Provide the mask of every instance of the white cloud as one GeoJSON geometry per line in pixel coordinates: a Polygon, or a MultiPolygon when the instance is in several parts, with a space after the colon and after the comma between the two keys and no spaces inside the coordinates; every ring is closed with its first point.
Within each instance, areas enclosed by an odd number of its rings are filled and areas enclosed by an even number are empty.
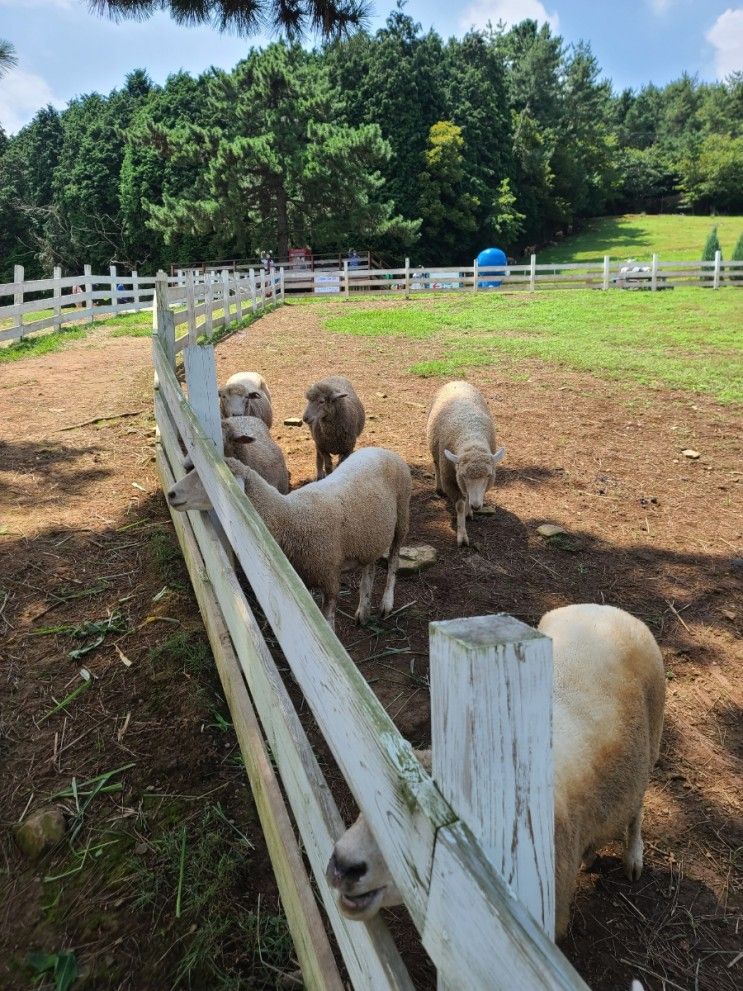
{"type": "Polygon", "coordinates": [[[40,108],[50,103],[60,109],[65,105],[64,101],[57,99],[48,84],[42,77],[21,69],[12,69],[0,81],[0,123],[8,134],[15,133],[29,121],[40,108]]]}
{"type": "Polygon", "coordinates": [[[706,40],[715,48],[714,61],[714,66],[717,77],[721,79],[733,72],[743,70],[743,6],[734,9],[729,8],[720,15],[706,34],[706,40]]]}
{"type": "Polygon", "coordinates": [[[509,26],[520,22],[527,18],[535,20],[540,23],[548,23],[555,33],[559,28],[559,18],[557,12],[549,13],[539,0],[473,0],[462,13],[459,23],[461,29],[465,31],[471,28],[484,29],[489,21],[495,26],[501,20],[509,26]]]}
{"type": "Polygon", "coordinates": [[[663,13],[675,4],[676,0],[646,0],[656,13],[663,13]]]}

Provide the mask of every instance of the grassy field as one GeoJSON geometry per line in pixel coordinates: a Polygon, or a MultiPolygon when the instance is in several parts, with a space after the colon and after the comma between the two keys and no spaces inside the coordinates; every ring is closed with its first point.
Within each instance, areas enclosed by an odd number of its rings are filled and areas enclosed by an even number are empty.
{"type": "Polygon", "coordinates": [[[649,260],[654,252],[667,260],[696,260],[700,258],[708,232],[716,225],[724,258],[729,259],[738,237],[743,233],[743,217],[723,217],[630,214],[622,216],[598,218],[588,221],[580,233],[563,240],[557,245],[538,252],[538,262],[582,262],[598,260],[607,254],[616,259],[634,258],[638,260],[649,260]]]}
{"type": "Polygon", "coordinates": [[[431,358],[413,365],[410,371],[421,376],[456,376],[473,367],[498,363],[504,353],[512,358],[537,358],[611,379],[623,379],[655,387],[671,387],[710,395],[725,403],[743,402],[743,335],[739,334],[743,309],[743,296],[737,288],[714,292],[695,288],[678,288],[671,292],[655,294],[567,290],[530,297],[524,294],[449,295],[419,299],[376,310],[360,309],[338,316],[329,314],[325,324],[331,331],[372,337],[399,336],[431,340],[431,358]]]}
{"type": "Polygon", "coordinates": [[[92,330],[102,327],[114,337],[127,336],[150,336],[152,332],[152,316],[150,310],[137,313],[125,314],[118,317],[108,317],[94,323],[73,323],[56,332],[42,331],[18,341],[12,342],[0,347],[0,365],[58,351],[67,344],[86,337],[92,330]]]}

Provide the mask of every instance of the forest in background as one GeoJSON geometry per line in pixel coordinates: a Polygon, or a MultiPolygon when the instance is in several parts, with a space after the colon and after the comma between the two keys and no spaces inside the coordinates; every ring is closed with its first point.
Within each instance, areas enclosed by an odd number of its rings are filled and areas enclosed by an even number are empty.
{"type": "Polygon", "coordinates": [[[570,45],[534,20],[445,40],[415,23],[400,5],[376,34],[361,32],[311,51],[282,42],[251,52],[230,72],[213,69],[196,78],[182,72],[155,86],[144,70],[131,71],[121,89],[81,96],[60,112],[47,106],[13,138],[0,132],[0,281],[11,281],[15,264],[24,264],[27,279],[48,274],[54,264],[73,274],[89,262],[99,272],[112,263],[147,274],[176,262],[254,256],[265,250],[284,257],[287,247],[310,245],[315,252],[370,248],[390,263],[409,255],[418,263],[468,263],[482,247],[495,242],[514,255],[572,229],[584,218],[630,210],[743,213],[743,72],[720,83],[701,83],[686,75],[664,86],[614,92],[587,44],[570,45]]]}

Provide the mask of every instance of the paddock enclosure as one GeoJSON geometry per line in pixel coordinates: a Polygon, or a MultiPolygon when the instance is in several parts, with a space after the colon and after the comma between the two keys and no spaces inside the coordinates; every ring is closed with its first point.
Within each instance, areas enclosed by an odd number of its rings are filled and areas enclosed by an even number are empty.
{"type": "MultiPolygon", "coordinates": [[[[671,987],[733,990],[739,980],[740,819],[740,576],[734,564],[741,535],[736,502],[740,478],[740,417],[736,408],[703,396],[598,378],[533,359],[509,359],[463,372],[486,393],[508,454],[488,501],[493,510],[470,523],[471,549],[457,551],[449,507],[434,495],[424,432],[427,405],[440,380],[409,374],[408,367],[432,356],[431,340],[348,336],[327,331],[324,320],[351,307],[341,298],[311,305],[288,303],[216,345],[213,358],[218,381],[245,367],[261,369],[271,386],[277,424],[272,431],[284,450],[296,485],[312,479],[313,448],[306,429],[282,425],[302,412],[306,385],[332,370],[350,376],[367,408],[367,427],[359,443],[387,445],[405,456],[414,475],[410,544],[431,543],[439,558],[429,570],[398,579],[395,616],[360,630],[352,623],[358,580],[344,583],[337,633],[351,660],[330,655],[360,690],[358,671],[399,733],[417,747],[431,744],[429,622],[505,612],[533,628],[546,610],[571,601],[605,601],[622,606],[647,621],[661,644],[669,676],[667,717],[662,755],[649,792],[645,827],[646,869],[637,885],[625,881],[615,849],[606,849],[597,868],[581,875],[571,930],[558,947],[589,987],[628,987],[632,976],[652,990],[671,987]],[[563,537],[547,541],[535,532],[542,521],[562,524],[563,537]],[[697,461],[684,460],[680,450],[691,446],[702,453],[697,461]]],[[[316,692],[309,666],[281,650],[291,625],[283,599],[291,581],[284,571],[262,594],[238,582],[209,517],[192,514],[174,520],[197,578],[213,573],[212,592],[233,605],[220,618],[198,580],[194,583],[206,620],[219,635],[211,641],[235,719],[265,794],[256,801],[275,811],[292,793],[307,762],[283,762],[278,744],[283,733],[303,731],[328,787],[319,817],[326,822],[328,850],[303,846],[285,873],[282,900],[287,914],[309,907],[298,879],[309,866],[320,876],[314,893],[325,902],[321,877],[333,832],[354,817],[356,804],[303,692],[316,692]],[[252,695],[277,700],[256,725],[245,706],[245,686],[233,657],[248,650],[246,639],[231,636],[239,623],[256,638],[252,695]],[[287,775],[281,794],[270,783],[274,766],[287,775]]],[[[179,472],[178,433],[194,448],[196,463],[209,472],[210,452],[160,360],[158,467],[166,482],[179,472]]],[[[403,910],[386,911],[384,919],[414,988],[432,988],[437,980],[416,933],[421,914],[414,903],[411,921],[403,910]]],[[[406,987],[388,936],[349,922],[346,936],[331,935],[330,945],[351,951],[351,962],[340,978],[349,981],[374,949],[388,979],[406,987]]],[[[194,332],[187,334],[189,302],[172,294],[175,316],[186,363],[210,363],[209,350],[187,347],[206,333],[206,300],[193,297],[194,332]]],[[[141,370],[138,400],[119,401],[115,412],[152,401],[148,341],[131,342],[141,370]]],[[[256,543],[243,545],[244,571],[257,573],[277,563],[256,543]]],[[[150,520],[163,519],[160,481],[127,471],[122,488],[139,478],[153,498],[150,520]]],[[[280,842],[318,814],[310,806],[280,823],[269,843],[280,842]]],[[[324,960],[323,938],[313,924],[297,958],[324,960]]],[[[322,626],[304,626],[305,657],[329,635],[322,626]]],[[[61,363],[98,347],[81,341],[44,361],[61,363]]],[[[167,727],[178,715],[185,683],[174,685],[173,713],[160,712],[157,725],[167,727]]],[[[407,763],[403,773],[425,803],[427,785],[407,763]]],[[[228,492],[221,516],[235,512],[224,472],[216,480],[228,492]]],[[[183,745],[190,761],[197,761],[199,736],[183,745]]],[[[242,516],[234,536],[261,529],[242,516]]],[[[22,816],[29,791],[14,799],[15,818],[22,816]]],[[[187,393],[196,412],[202,409],[198,388],[187,393]]],[[[18,389],[32,370],[13,368],[18,389]]],[[[76,497],[82,507],[88,481],[81,477],[76,497]]],[[[137,667],[138,655],[122,641],[121,647],[137,667]]],[[[245,313],[253,307],[249,291],[240,300],[245,313]]],[[[63,556],[76,539],[50,549],[63,556]]],[[[39,727],[62,730],[56,716],[39,727]]],[[[374,755],[375,773],[388,760],[374,755]]],[[[348,752],[358,751],[357,740],[349,736],[348,752]]],[[[172,938],[190,939],[187,926],[172,938]]],[[[306,614],[317,610],[305,594],[306,614]]],[[[326,638],[317,649],[336,650],[326,638]]],[[[197,368],[193,382],[209,380],[197,368]]],[[[446,833],[446,814],[436,833],[446,833]]]]}

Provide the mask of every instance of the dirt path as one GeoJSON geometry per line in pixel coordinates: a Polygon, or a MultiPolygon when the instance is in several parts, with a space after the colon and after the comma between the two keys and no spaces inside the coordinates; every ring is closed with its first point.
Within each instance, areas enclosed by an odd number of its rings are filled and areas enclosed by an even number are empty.
{"type": "MultiPolygon", "coordinates": [[[[218,345],[219,379],[239,369],[258,368],[267,376],[276,404],[276,437],[287,455],[294,485],[310,480],[315,458],[307,431],[281,426],[285,417],[301,414],[306,385],[332,371],[350,375],[366,404],[368,421],[363,443],[389,446],[404,454],[415,474],[411,541],[433,543],[440,557],[433,569],[399,581],[397,605],[410,605],[391,622],[360,631],[341,615],[337,631],[399,727],[416,744],[428,744],[427,627],[428,620],[504,610],[534,624],[546,609],[572,601],[607,601],[645,618],[660,641],[669,674],[666,732],[646,816],[646,871],[638,885],[627,885],[615,850],[581,880],[573,925],[562,947],[594,989],[627,988],[631,974],[658,990],[663,976],[680,988],[732,991],[740,979],[741,963],[728,967],[739,948],[741,813],[741,580],[732,560],[742,553],[740,415],[705,399],[601,381],[536,362],[503,362],[468,375],[487,393],[508,455],[490,500],[496,512],[471,524],[471,550],[457,552],[448,507],[434,495],[424,435],[426,407],[439,381],[413,378],[406,369],[431,353],[433,342],[347,337],[327,333],[315,307],[288,306],[218,345]],[[562,524],[568,535],[548,545],[535,531],[545,521],[562,524]],[[694,462],[679,453],[690,446],[702,453],[694,462]]],[[[165,840],[182,818],[196,831],[194,804],[181,799],[213,792],[255,848],[231,883],[239,908],[277,913],[274,888],[231,736],[221,732],[214,710],[224,711],[208,669],[187,659],[201,625],[169,541],[171,531],[154,475],[148,340],[108,339],[100,332],[58,353],[0,370],[2,461],[0,465],[0,613],[6,639],[0,671],[3,847],[10,882],[0,921],[7,952],[0,955],[0,987],[29,987],[22,962],[29,950],[74,947],[94,987],[141,989],[176,980],[183,947],[194,948],[206,927],[193,915],[175,920],[165,840]],[[11,825],[58,790],[129,763],[120,791],[99,796],[85,817],[82,835],[100,839],[104,825],[126,836],[124,856],[54,885],[23,864],[10,836],[11,825]],[[81,642],[67,635],[28,637],[41,626],[97,619],[119,611],[132,632],[108,636],[99,649],[73,662],[67,654],[81,642]],[[83,663],[95,676],[92,688],[62,711],[40,721],[76,684],[83,663]],[[58,428],[107,414],[139,410],[138,415],[62,432],[58,428]],[[185,636],[177,650],[154,655],[177,634],[185,636]],[[145,876],[153,890],[150,901],[142,897],[145,876]]],[[[236,947],[235,927],[222,936],[224,971],[251,976],[258,988],[278,986],[236,947]]],[[[399,912],[393,922],[424,988],[432,976],[399,912]]],[[[43,867],[48,876],[71,869],[80,861],[59,854],[43,867]]],[[[342,609],[354,613],[356,588],[348,586],[342,609]]],[[[350,817],[353,809],[341,781],[336,791],[350,817]]],[[[202,986],[221,988],[211,971],[202,986]]]]}

